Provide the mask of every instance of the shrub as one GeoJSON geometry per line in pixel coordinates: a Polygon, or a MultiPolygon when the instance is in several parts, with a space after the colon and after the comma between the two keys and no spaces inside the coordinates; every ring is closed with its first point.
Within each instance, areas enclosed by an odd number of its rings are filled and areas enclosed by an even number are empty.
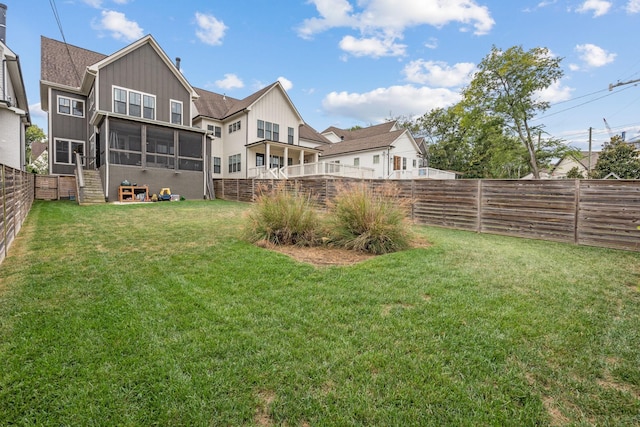
{"type": "Polygon", "coordinates": [[[264,240],[279,245],[290,245],[311,246],[317,244],[320,240],[318,228],[320,222],[315,205],[315,201],[311,196],[301,191],[299,185],[287,188],[286,183],[282,182],[270,190],[262,187],[256,200],[248,214],[248,220],[244,230],[246,238],[253,243],[264,240]]]}
{"type": "Polygon", "coordinates": [[[335,199],[327,203],[329,208],[330,236],[331,244],[354,250],[376,254],[382,254],[407,249],[410,245],[411,239],[407,217],[407,211],[411,204],[411,200],[399,197],[399,191],[396,185],[386,184],[378,189],[373,189],[365,183],[359,183],[350,185],[338,187],[335,199]]]}

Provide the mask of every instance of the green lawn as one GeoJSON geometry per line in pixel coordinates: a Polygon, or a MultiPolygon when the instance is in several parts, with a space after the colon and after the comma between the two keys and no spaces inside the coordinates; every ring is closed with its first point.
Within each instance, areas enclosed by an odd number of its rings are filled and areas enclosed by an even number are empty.
{"type": "Polygon", "coordinates": [[[325,425],[514,425],[640,425],[640,254],[423,227],[415,228],[433,244],[429,247],[376,257],[355,266],[316,268],[241,241],[239,229],[246,203],[189,202],[79,207],[71,202],[36,202],[9,254],[0,267],[0,425],[102,426],[325,425]]]}

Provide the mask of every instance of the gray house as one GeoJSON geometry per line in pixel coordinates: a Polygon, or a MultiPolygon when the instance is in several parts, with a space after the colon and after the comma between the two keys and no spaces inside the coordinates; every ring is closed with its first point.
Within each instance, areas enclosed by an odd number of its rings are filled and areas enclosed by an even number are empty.
{"type": "Polygon", "coordinates": [[[201,199],[206,196],[208,179],[207,163],[207,131],[192,127],[192,105],[198,94],[153,38],[149,35],[110,55],[105,55],[41,36],[41,73],[40,90],[42,109],[48,113],[49,159],[49,172],[58,175],[74,174],[76,167],[76,153],[80,154],[80,160],[83,171],[98,171],[105,197],[110,201],[118,200],[119,185],[125,180],[142,186],[147,184],[150,193],[158,193],[161,188],[170,188],[172,193],[192,199],[201,199]]]}

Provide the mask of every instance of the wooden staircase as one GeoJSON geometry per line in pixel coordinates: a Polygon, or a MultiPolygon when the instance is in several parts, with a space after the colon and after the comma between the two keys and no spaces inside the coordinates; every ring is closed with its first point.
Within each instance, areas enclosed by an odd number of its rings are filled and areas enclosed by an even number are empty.
{"type": "Polygon", "coordinates": [[[77,187],[77,200],[79,205],[94,204],[101,204],[105,203],[105,197],[100,172],[96,170],[82,170],[84,186],[80,188],[80,180],[76,179],[77,187]]]}

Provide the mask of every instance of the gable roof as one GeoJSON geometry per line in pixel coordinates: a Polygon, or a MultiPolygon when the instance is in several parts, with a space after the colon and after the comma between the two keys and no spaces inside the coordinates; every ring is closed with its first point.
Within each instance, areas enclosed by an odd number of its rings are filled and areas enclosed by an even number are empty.
{"type": "Polygon", "coordinates": [[[24,119],[27,124],[31,124],[28,101],[21,64],[19,56],[10,49],[7,45],[0,41],[0,59],[6,67],[7,76],[2,76],[5,80],[4,82],[0,82],[0,84],[6,84],[6,80],[9,79],[13,88],[15,97],[10,104],[6,99],[0,98],[1,101],[6,102],[8,107],[16,107],[25,113],[24,119]]]}
{"type": "Polygon", "coordinates": [[[388,133],[394,129],[396,125],[395,120],[377,125],[361,128],[351,130],[338,128],[333,126],[326,129],[322,134],[333,133],[342,139],[342,141],[346,141],[372,137],[379,134],[388,133]]]}
{"type": "Polygon", "coordinates": [[[62,86],[80,92],[87,91],[99,69],[123,57],[141,46],[147,44],[151,46],[162,60],[186,89],[190,92],[192,98],[197,98],[197,93],[151,35],[148,35],[110,55],[106,55],[41,36],[41,102],[43,110],[48,111],[48,99],[44,85],[62,86]]]}
{"type": "Polygon", "coordinates": [[[208,117],[214,119],[221,120],[228,116],[228,111],[233,110],[233,106],[240,102],[240,100],[199,88],[194,88],[199,95],[199,98],[194,103],[198,112],[198,115],[208,117]]]}
{"type": "Polygon", "coordinates": [[[303,124],[299,126],[299,138],[310,141],[317,142],[323,144],[331,144],[331,142],[325,137],[314,129],[314,128],[304,122],[303,124]]]}
{"type": "Polygon", "coordinates": [[[370,132],[362,132],[361,135],[367,135],[356,139],[349,139],[345,138],[342,142],[334,143],[321,147],[323,152],[322,156],[329,157],[353,152],[366,151],[376,149],[388,148],[403,134],[408,131],[403,129],[389,132],[371,134],[370,132]]]}
{"type": "Polygon", "coordinates": [[[410,139],[416,146],[416,150],[421,150],[416,141],[408,130],[397,127],[397,121],[390,121],[381,124],[367,127],[348,130],[335,127],[330,127],[321,133],[324,135],[333,134],[342,139],[340,142],[336,142],[322,148],[324,157],[330,157],[345,154],[371,150],[392,148],[394,142],[403,135],[407,134],[410,139]]]}
{"type": "MultiPolygon", "coordinates": [[[[562,162],[569,163],[576,163],[582,166],[586,170],[588,169],[589,161],[589,151],[581,151],[575,154],[571,153],[560,159],[556,165],[555,165],[554,169],[558,167],[562,162]]],[[[591,151],[591,166],[593,170],[599,158],[600,152],[598,151],[591,151]]]]}
{"type": "Polygon", "coordinates": [[[194,102],[198,112],[198,116],[206,117],[218,120],[223,120],[238,113],[246,110],[250,110],[253,105],[274,88],[278,87],[301,122],[302,118],[285,91],[279,82],[277,81],[255,92],[243,99],[236,99],[200,88],[196,88],[196,91],[201,97],[194,102]]]}
{"type": "Polygon", "coordinates": [[[42,36],[41,37],[41,81],[47,83],[51,83],[72,88],[78,88],[81,86],[83,77],[88,67],[99,62],[107,57],[106,55],[68,44],[42,36]]]}

